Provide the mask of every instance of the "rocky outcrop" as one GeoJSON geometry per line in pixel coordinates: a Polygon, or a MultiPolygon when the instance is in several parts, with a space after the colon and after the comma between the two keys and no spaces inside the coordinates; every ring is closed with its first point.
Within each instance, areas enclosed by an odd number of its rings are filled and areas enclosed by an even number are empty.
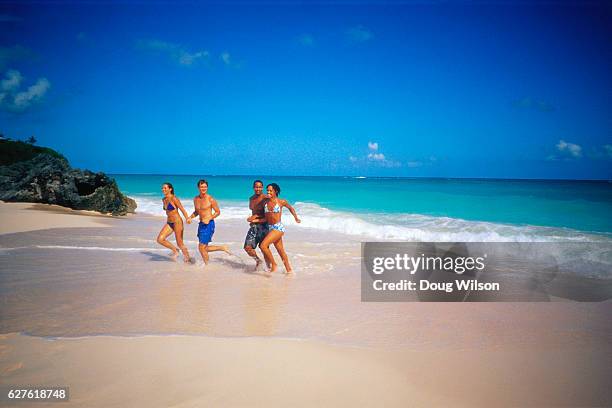
{"type": "Polygon", "coordinates": [[[103,173],[96,173],[86,170],[73,169],[63,157],[45,153],[41,153],[29,160],[21,161],[8,165],[0,166],[0,200],[18,202],[30,202],[54,204],[80,210],[91,210],[114,215],[124,215],[128,213],[133,213],[136,208],[136,201],[122,194],[114,180],[103,173]]]}

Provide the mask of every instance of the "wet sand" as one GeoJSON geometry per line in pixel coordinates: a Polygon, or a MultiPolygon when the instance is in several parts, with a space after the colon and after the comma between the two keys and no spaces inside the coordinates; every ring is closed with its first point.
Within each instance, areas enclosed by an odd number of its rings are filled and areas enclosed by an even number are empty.
{"type": "MultiPolygon", "coordinates": [[[[610,373],[612,328],[609,322],[610,303],[365,303],[360,301],[360,238],[294,227],[287,231],[285,245],[296,272],[291,278],[279,272],[272,275],[253,270],[254,263],[241,249],[248,225],[237,220],[218,220],[214,243],[227,243],[236,256],[212,253],[210,265],[176,263],[153,241],[165,220],[156,217],[138,216],[119,219],[94,217],[104,227],[79,224],[72,228],[53,228],[64,214],[44,212],[49,229],[11,233],[2,228],[0,238],[0,333],[8,334],[0,341],[1,384],[69,384],[75,405],[191,406],[214,405],[309,405],[419,405],[610,405],[612,398],[604,382],[610,373]],[[93,372],[102,380],[103,388],[95,387],[93,372]],[[127,404],[120,404],[118,398],[136,398],[127,404]],[[130,386],[136,386],[140,393],[130,396],[130,386]]],[[[195,226],[191,224],[184,235],[192,255],[196,256],[195,226]]],[[[91,217],[69,215],[86,221],[91,217]]]]}

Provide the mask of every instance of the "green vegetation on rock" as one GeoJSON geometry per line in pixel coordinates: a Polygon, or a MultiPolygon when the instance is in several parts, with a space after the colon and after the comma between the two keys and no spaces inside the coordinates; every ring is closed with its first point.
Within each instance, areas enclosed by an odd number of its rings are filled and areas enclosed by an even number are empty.
{"type": "Polygon", "coordinates": [[[9,165],[15,163],[32,159],[37,155],[43,153],[65,160],[67,162],[65,157],[51,148],[36,146],[32,144],[20,141],[0,140],[0,165],[9,165]]]}

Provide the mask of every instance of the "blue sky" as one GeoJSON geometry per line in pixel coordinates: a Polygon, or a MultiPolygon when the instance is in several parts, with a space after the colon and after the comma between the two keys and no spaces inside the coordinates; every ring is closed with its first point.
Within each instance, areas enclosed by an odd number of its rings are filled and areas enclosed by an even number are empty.
{"type": "Polygon", "coordinates": [[[35,135],[40,144],[58,149],[76,166],[114,173],[327,175],[612,179],[612,87],[611,8],[604,3],[519,5],[415,2],[404,4],[258,4],[223,5],[102,3],[94,5],[17,3],[0,3],[0,132],[17,139],[35,135]]]}

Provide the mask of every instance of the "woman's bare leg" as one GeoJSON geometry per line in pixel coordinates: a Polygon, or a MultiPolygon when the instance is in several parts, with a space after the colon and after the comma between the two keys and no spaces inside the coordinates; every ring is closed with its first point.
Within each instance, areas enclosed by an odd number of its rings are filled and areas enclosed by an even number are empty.
{"type": "Polygon", "coordinates": [[[284,264],[287,274],[291,274],[293,272],[291,267],[286,253],[284,248],[284,244],[282,238],[278,240],[278,241],[274,243],[274,245],[282,260],[284,264]]]}
{"type": "Polygon", "coordinates": [[[167,238],[173,231],[171,227],[170,226],[166,224],[161,230],[157,238],[157,243],[171,250],[173,253],[172,257],[175,259],[178,257],[179,253],[178,249],[167,240],[167,238]]]}
{"type": "Polygon", "coordinates": [[[190,256],[187,248],[184,243],[183,238],[184,229],[182,223],[176,223],[174,232],[175,234],[177,245],[181,250],[183,253],[185,262],[189,262],[190,258],[190,256]]]}
{"type": "Polygon", "coordinates": [[[261,242],[259,246],[259,247],[262,254],[264,258],[265,263],[267,268],[270,269],[271,266],[268,258],[265,257],[265,255],[261,249],[261,242]]]}
{"type": "Polygon", "coordinates": [[[275,272],[277,265],[269,247],[270,245],[275,243],[282,238],[283,234],[281,231],[275,230],[271,230],[260,244],[260,248],[263,254],[266,261],[270,268],[270,272],[275,272]]]}

